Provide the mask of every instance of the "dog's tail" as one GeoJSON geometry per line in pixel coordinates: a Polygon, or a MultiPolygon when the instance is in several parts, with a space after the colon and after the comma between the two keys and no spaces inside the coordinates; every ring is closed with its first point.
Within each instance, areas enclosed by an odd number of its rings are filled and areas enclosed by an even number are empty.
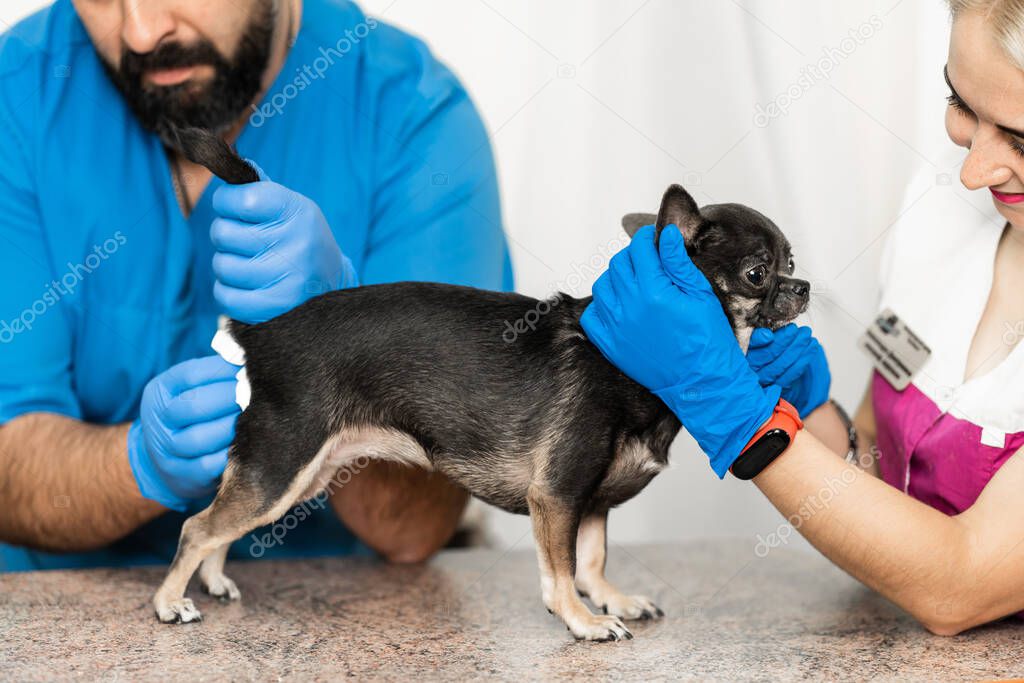
{"type": "MultiPolygon", "coordinates": [[[[259,181],[259,175],[253,167],[238,155],[236,151],[220,137],[205,129],[194,127],[181,128],[167,124],[165,142],[168,138],[173,141],[172,146],[192,162],[203,166],[229,184],[244,184],[259,181]]],[[[226,329],[232,341],[240,331],[248,327],[243,323],[225,318],[218,321],[218,329],[226,329]]]]}
{"type": "Polygon", "coordinates": [[[205,167],[226,182],[232,184],[243,184],[259,181],[259,176],[255,169],[238,155],[236,151],[217,135],[205,129],[193,127],[180,128],[168,125],[171,138],[176,141],[175,148],[189,160],[205,167]]]}

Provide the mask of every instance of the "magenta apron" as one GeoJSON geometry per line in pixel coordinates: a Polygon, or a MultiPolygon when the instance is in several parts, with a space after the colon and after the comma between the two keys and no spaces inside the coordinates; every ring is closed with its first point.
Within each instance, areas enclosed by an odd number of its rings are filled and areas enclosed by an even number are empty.
{"type": "Polygon", "coordinates": [[[1024,432],[1005,434],[1002,446],[983,443],[981,426],[943,412],[913,384],[899,393],[876,371],[872,380],[872,395],[877,425],[878,464],[881,475],[886,482],[926,504],[949,515],[959,514],[972,505],[998,469],[1024,444],[1024,432]]]}
{"type": "MultiPolygon", "coordinates": [[[[879,472],[887,483],[947,515],[956,515],[971,507],[994,475],[1024,444],[1024,344],[1016,343],[1024,337],[1024,321],[1007,325],[1001,342],[1012,348],[1005,359],[983,375],[966,377],[965,372],[971,344],[991,291],[995,256],[1006,221],[994,209],[989,192],[967,192],[960,183],[938,183],[934,166],[911,182],[902,214],[888,236],[880,267],[881,310],[891,308],[933,351],[905,390],[898,392],[877,372],[873,374],[871,388],[876,423],[879,472]]],[[[964,152],[953,148],[937,167],[955,169],[964,152]]]]}
{"type": "MultiPolygon", "coordinates": [[[[876,371],[872,378],[872,398],[875,411],[879,470],[883,480],[920,501],[948,515],[959,514],[972,505],[998,469],[1024,445],[1024,432],[1006,434],[1002,446],[984,443],[983,428],[968,421],[943,412],[913,384],[899,393],[876,371]]],[[[1024,621],[1024,611],[1015,616],[1024,621]]]]}

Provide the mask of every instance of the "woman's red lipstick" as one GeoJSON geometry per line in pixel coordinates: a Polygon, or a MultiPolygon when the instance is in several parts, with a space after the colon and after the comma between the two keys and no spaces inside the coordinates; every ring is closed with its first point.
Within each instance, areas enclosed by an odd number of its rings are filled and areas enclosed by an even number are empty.
{"type": "Polygon", "coordinates": [[[1006,193],[1000,192],[994,189],[990,188],[991,193],[997,200],[1006,204],[1015,204],[1024,202],[1024,193],[1006,193]]]}

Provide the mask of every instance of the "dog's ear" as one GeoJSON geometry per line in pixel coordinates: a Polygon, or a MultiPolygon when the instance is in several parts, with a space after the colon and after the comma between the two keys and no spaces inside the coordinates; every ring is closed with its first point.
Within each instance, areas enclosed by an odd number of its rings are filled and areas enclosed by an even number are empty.
{"type": "Polygon", "coordinates": [[[681,185],[673,184],[668,188],[663,197],[656,224],[656,239],[667,225],[676,225],[683,235],[685,245],[690,245],[703,221],[699,208],[690,194],[681,185]]]}
{"type": "Polygon", "coordinates": [[[170,124],[166,124],[168,135],[174,142],[173,146],[189,160],[205,167],[229,184],[243,184],[259,181],[259,176],[255,169],[238,155],[221,137],[207,130],[193,127],[178,128],[170,124]]]}
{"type": "Polygon", "coordinates": [[[644,213],[630,213],[622,217],[622,227],[631,239],[639,229],[645,226],[656,224],[657,218],[656,214],[644,213]]]}

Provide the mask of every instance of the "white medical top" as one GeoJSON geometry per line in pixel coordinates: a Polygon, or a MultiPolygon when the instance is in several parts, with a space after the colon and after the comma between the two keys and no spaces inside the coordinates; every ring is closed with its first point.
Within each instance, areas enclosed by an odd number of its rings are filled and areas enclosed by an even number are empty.
{"type": "MultiPolygon", "coordinates": [[[[1024,432],[1024,348],[1019,343],[1003,362],[989,372],[963,382],[970,346],[991,291],[996,250],[1006,222],[996,209],[988,189],[970,192],[960,182],[956,172],[944,175],[930,166],[910,182],[899,218],[889,230],[880,270],[881,301],[879,310],[890,308],[933,350],[931,355],[912,383],[944,412],[997,433],[1024,432]]],[[[939,168],[960,168],[965,152],[953,147],[939,162],[939,168]]],[[[1024,337],[1024,320],[1008,324],[1004,339],[1011,343],[1024,337]]]]}

